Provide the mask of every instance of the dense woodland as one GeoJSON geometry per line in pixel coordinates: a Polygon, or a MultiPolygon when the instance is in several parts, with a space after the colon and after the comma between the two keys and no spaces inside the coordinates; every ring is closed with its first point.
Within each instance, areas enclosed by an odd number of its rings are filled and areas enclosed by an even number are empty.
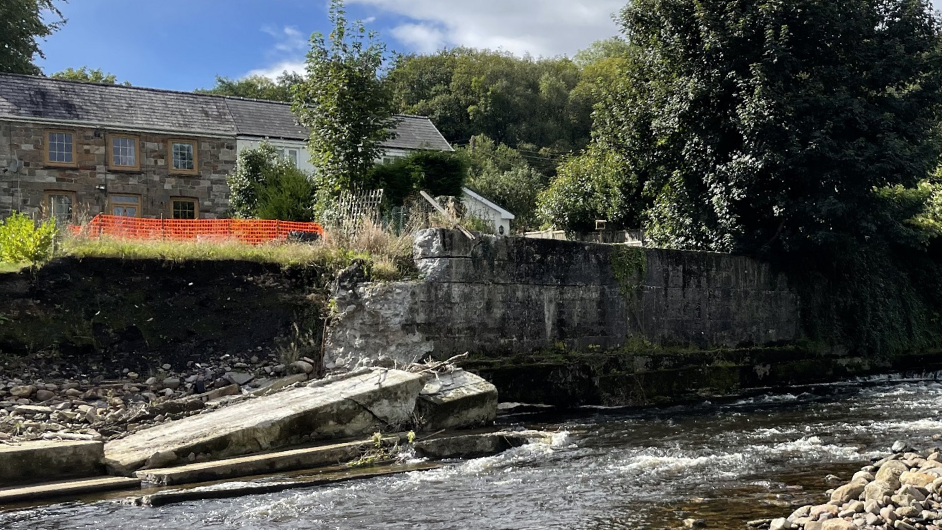
{"type": "MultiPolygon", "coordinates": [[[[942,173],[938,170],[942,136],[942,21],[927,0],[792,0],[786,3],[744,0],[629,0],[615,20],[622,37],[598,42],[571,57],[517,57],[500,51],[454,48],[431,54],[393,55],[378,36],[346,20],[342,2],[334,0],[330,13],[336,29],[329,35],[313,35],[305,74],[285,74],[279,78],[219,79],[206,93],[291,101],[300,122],[311,129],[311,152],[322,169],[308,185],[293,177],[299,196],[315,205],[303,214],[317,217],[341,190],[378,184],[397,189],[397,197],[430,185],[428,163],[443,167],[435,157],[405,161],[393,172],[371,167],[393,113],[428,115],[458,151],[446,187],[454,188],[457,179],[518,214],[517,230],[551,226],[572,232],[591,229],[598,218],[617,228],[644,228],[653,244],[673,248],[740,253],[763,258],[788,273],[801,293],[809,346],[825,350],[848,348],[877,354],[942,347],[942,173]]],[[[36,72],[29,58],[40,52],[33,37],[0,31],[10,45],[0,47],[0,71],[36,72]]],[[[0,9],[28,19],[53,0],[11,0],[0,9]]],[[[82,69],[56,75],[95,82],[116,82],[110,74],[82,69]]],[[[55,24],[26,25],[39,39],[56,29],[55,24]]]]}

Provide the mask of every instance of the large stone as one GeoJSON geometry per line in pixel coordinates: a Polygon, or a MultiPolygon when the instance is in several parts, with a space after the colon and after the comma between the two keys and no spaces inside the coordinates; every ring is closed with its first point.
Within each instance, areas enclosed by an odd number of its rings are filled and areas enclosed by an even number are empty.
{"type": "Polygon", "coordinates": [[[876,480],[866,485],[864,489],[864,497],[865,501],[880,501],[886,496],[890,496],[895,493],[895,489],[890,486],[890,484],[882,480],[876,480]]]}
{"type": "Polygon", "coordinates": [[[860,494],[864,492],[865,487],[863,484],[854,482],[835,489],[831,496],[831,501],[835,502],[846,503],[850,501],[857,500],[860,494]]]}
{"type": "Polygon", "coordinates": [[[899,477],[910,469],[904,463],[897,460],[889,460],[882,465],[875,476],[875,480],[886,482],[894,491],[900,487],[899,477]]]}
{"type": "Polygon", "coordinates": [[[95,441],[70,441],[66,442],[48,441],[29,441],[14,446],[0,445],[0,487],[78,477],[90,476],[100,474],[102,470],[103,443],[95,441]]]}
{"type": "Polygon", "coordinates": [[[18,398],[28,398],[36,391],[36,387],[31,385],[22,385],[18,386],[15,386],[10,389],[10,393],[13,397],[18,398]]]}
{"type": "Polygon", "coordinates": [[[129,474],[138,469],[159,467],[181,463],[192,453],[198,456],[221,458],[243,455],[299,442],[302,436],[319,439],[368,434],[378,430],[407,423],[411,420],[417,396],[424,385],[424,377],[417,374],[393,370],[376,369],[358,372],[327,381],[317,381],[307,386],[234,404],[211,413],[197,415],[136,432],[127,437],[109,442],[105,448],[105,463],[116,474],[129,474]]]}
{"type": "Polygon", "coordinates": [[[438,374],[423,387],[416,405],[416,414],[420,419],[425,430],[438,430],[452,428],[476,427],[492,423],[496,416],[498,400],[497,389],[490,383],[476,375],[459,369],[450,373],[438,374]]]}
{"type": "Polygon", "coordinates": [[[824,522],[821,526],[822,530],[858,530],[856,525],[849,521],[843,519],[837,518],[839,519],[831,519],[824,522]]]}
{"type": "Polygon", "coordinates": [[[899,480],[902,485],[910,485],[924,488],[933,482],[937,477],[925,473],[906,471],[899,476],[899,480]]]}

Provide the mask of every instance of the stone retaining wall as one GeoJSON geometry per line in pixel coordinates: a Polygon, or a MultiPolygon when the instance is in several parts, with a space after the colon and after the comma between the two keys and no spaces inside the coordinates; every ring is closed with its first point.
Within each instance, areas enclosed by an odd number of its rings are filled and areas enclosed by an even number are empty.
{"type": "Polygon", "coordinates": [[[790,343],[799,336],[799,301],[783,276],[774,273],[767,264],[742,257],[721,254],[650,249],[549,240],[486,236],[471,241],[457,231],[433,229],[417,233],[413,257],[423,277],[421,281],[363,285],[336,291],[338,312],[329,328],[325,352],[327,367],[355,364],[365,358],[407,363],[430,354],[440,358],[468,351],[493,356],[510,355],[561,347],[584,351],[618,348],[633,340],[660,346],[677,346],[703,349],[775,345],[790,343]]]}

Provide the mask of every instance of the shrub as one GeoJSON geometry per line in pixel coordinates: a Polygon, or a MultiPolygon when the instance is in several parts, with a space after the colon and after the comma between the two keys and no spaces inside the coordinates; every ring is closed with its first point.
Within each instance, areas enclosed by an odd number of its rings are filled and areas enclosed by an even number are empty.
{"type": "Polygon", "coordinates": [[[406,198],[422,189],[433,196],[460,196],[468,170],[468,164],[465,159],[453,153],[434,151],[420,151],[388,164],[376,165],[369,173],[365,187],[369,189],[384,189],[384,204],[389,207],[402,205],[406,198]]]}
{"type": "Polygon", "coordinates": [[[28,263],[33,265],[48,261],[52,256],[53,244],[56,233],[55,220],[51,218],[37,225],[32,219],[18,212],[15,212],[0,225],[0,262],[11,263],[28,263]]]}
{"type": "Polygon", "coordinates": [[[289,162],[280,158],[275,148],[264,141],[258,148],[242,150],[239,154],[236,170],[226,177],[230,190],[230,212],[234,217],[247,218],[277,219],[291,221],[313,221],[315,192],[311,178],[301,170],[295,167],[289,162]]]}

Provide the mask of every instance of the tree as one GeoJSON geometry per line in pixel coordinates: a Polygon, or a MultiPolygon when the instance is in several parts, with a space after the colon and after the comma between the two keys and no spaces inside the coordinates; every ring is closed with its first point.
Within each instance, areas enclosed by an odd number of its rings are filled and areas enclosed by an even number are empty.
{"type": "Polygon", "coordinates": [[[846,248],[885,235],[902,220],[891,216],[885,197],[873,190],[898,185],[910,189],[934,167],[939,155],[938,125],[942,106],[942,63],[938,21],[927,0],[800,0],[764,3],[756,0],[632,0],[619,17],[631,49],[623,80],[610,89],[595,125],[598,140],[623,154],[630,170],[655,202],[649,211],[651,235],[662,245],[766,255],[824,248],[846,248]]]}
{"type": "Polygon", "coordinates": [[[227,183],[230,189],[230,215],[237,218],[254,218],[296,221],[313,221],[314,189],[310,177],[291,163],[279,156],[276,149],[270,144],[263,142],[258,148],[242,150],[239,154],[235,170],[227,178],[227,183]]]}
{"type": "Polygon", "coordinates": [[[64,24],[65,20],[53,0],[4,0],[0,5],[0,73],[40,74],[41,70],[33,62],[34,56],[45,57],[39,47],[38,39],[43,39],[55,32],[64,24]],[[54,20],[48,23],[43,20],[44,13],[54,20]]]}
{"type": "Polygon", "coordinates": [[[236,80],[216,75],[216,85],[209,89],[196,89],[197,93],[248,98],[275,101],[292,102],[292,88],[303,81],[303,77],[296,73],[284,71],[277,79],[273,80],[264,76],[249,76],[236,80]]]}
{"type": "Polygon", "coordinates": [[[482,134],[472,138],[471,146],[458,150],[470,163],[468,187],[514,214],[513,229],[518,232],[537,227],[537,195],[546,187],[547,179],[543,173],[532,167],[526,158],[518,151],[506,145],[497,143],[482,134]]]}
{"type": "Polygon", "coordinates": [[[383,143],[391,137],[396,124],[391,95],[378,77],[387,56],[385,45],[378,41],[376,32],[368,32],[360,21],[348,24],[342,0],[333,0],[330,9],[330,19],[335,28],[329,35],[329,47],[323,34],[315,33],[311,38],[311,49],[307,55],[305,80],[296,86],[293,109],[301,124],[311,130],[308,146],[312,163],[317,167],[318,209],[325,209],[340,192],[360,186],[375,162],[384,152],[383,143]]]}
{"type": "MultiPolygon", "coordinates": [[[[116,75],[104,72],[100,69],[93,69],[89,70],[85,65],[76,70],[70,67],[62,71],[51,74],[50,78],[92,83],[113,84],[117,84],[117,80],[116,75]]],[[[132,86],[128,81],[121,83],[126,86],[132,86]]]]}

